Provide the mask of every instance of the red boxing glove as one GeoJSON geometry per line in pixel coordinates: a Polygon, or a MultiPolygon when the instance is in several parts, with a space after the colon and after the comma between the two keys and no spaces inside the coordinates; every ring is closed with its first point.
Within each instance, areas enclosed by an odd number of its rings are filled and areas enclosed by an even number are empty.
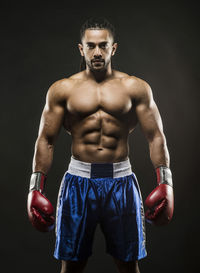
{"type": "Polygon", "coordinates": [[[28,196],[27,205],[28,216],[30,221],[34,227],[40,231],[45,232],[52,230],[54,228],[54,224],[55,220],[53,215],[54,211],[53,207],[49,200],[43,195],[44,186],[46,178],[47,177],[43,174],[39,172],[36,172],[32,174],[30,184],[29,192],[28,196]]]}
{"type": "Polygon", "coordinates": [[[147,210],[145,214],[147,221],[156,225],[164,225],[169,223],[172,218],[173,214],[174,206],[174,199],[173,190],[172,175],[170,169],[167,167],[160,166],[156,170],[158,186],[150,193],[145,202],[145,204],[147,208],[147,210]]]}

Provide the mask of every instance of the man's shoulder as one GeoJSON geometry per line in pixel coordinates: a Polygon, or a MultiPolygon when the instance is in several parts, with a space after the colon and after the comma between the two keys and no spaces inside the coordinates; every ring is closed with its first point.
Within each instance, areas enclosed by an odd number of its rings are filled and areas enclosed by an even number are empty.
{"type": "Polygon", "coordinates": [[[85,71],[82,71],[75,73],[70,76],[69,79],[73,81],[76,81],[85,79],[85,71]]]}
{"type": "Polygon", "coordinates": [[[121,71],[113,70],[114,72],[115,78],[117,78],[121,79],[121,80],[125,85],[130,86],[130,88],[134,87],[147,86],[148,84],[144,79],[137,77],[134,75],[130,75],[126,73],[121,71]]]}
{"type": "Polygon", "coordinates": [[[48,94],[54,97],[64,97],[66,98],[70,93],[76,83],[78,79],[79,78],[75,77],[75,73],[74,75],[64,78],[60,79],[56,81],[51,84],[48,90],[48,94]]]}
{"type": "Polygon", "coordinates": [[[56,81],[52,83],[49,89],[53,89],[55,91],[53,92],[58,92],[63,90],[63,89],[65,90],[72,86],[74,84],[74,80],[71,76],[67,78],[63,78],[56,81]]]}
{"type": "Polygon", "coordinates": [[[130,75],[126,74],[126,76],[124,76],[122,80],[124,85],[128,91],[130,95],[134,98],[137,98],[145,96],[149,96],[152,91],[150,85],[144,79],[137,77],[133,75],[130,75]]]}
{"type": "Polygon", "coordinates": [[[127,87],[134,88],[132,87],[136,88],[141,87],[146,87],[148,84],[144,79],[137,77],[133,75],[130,75],[126,73],[121,72],[123,73],[119,73],[122,75],[122,79],[124,83],[127,87]]]}

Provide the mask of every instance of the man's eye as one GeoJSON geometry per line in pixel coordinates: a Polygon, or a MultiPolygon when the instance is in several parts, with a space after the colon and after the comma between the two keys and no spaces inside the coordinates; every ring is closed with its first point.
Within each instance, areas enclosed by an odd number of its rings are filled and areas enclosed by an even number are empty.
{"type": "Polygon", "coordinates": [[[88,45],[89,50],[90,49],[93,49],[95,47],[92,45],[88,45]]]}

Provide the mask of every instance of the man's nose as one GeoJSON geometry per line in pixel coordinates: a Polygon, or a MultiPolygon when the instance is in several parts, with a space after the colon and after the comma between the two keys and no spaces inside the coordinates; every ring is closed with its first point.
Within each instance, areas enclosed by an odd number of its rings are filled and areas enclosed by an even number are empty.
{"type": "Polygon", "coordinates": [[[102,56],[102,54],[100,49],[97,45],[94,51],[94,57],[98,57],[102,56]]]}

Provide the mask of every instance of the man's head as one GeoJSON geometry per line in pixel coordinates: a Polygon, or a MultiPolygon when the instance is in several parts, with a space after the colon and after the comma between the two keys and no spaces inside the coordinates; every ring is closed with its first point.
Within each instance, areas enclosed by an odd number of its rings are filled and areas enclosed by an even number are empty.
{"type": "Polygon", "coordinates": [[[111,24],[104,18],[101,17],[97,18],[91,18],[86,21],[82,26],[80,32],[80,39],[81,43],[78,44],[79,49],[82,57],[81,70],[85,69],[87,65],[91,71],[102,71],[106,69],[111,62],[111,57],[114,55],[117,48],[117,44],[115,41],[115,30],[112,24],[111,24]]]}

